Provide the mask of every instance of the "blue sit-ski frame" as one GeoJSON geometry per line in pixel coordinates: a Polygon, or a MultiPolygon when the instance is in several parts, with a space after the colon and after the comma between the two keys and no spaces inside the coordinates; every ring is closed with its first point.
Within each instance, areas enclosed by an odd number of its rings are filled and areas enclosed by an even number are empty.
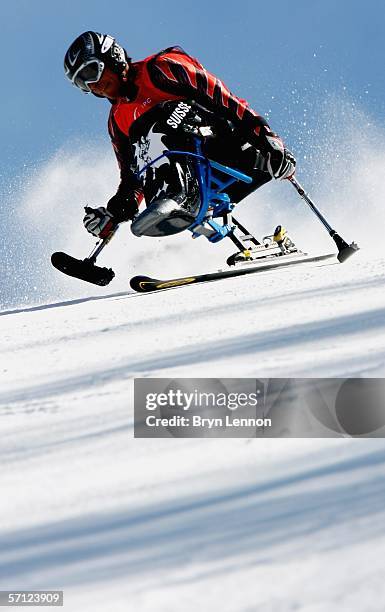
{"type": "Polygon", "coordinates": [[[225,223],[221,225],[214,221],[214,218],[221,217],[225,219],[227,214],[231,212],[234,207],[228,195],[224,190],[237,181],[242,181],[249,184],[254,180],[244,173],[209,159],[203,155],[200,138],[194,137],[195,153],[176,150],[166,150],[159,156],[146,165],[137,173],[138,177],[147,171],[147,169],[162,158],[174,155],[190,157],[195,161],[196,172],[199,185],[201,204],[198,214],[193,222],[187,229],[193,233],[193,239],[203,234],[198,231],[200,227],[207,225],[214,231],[205,237],[211,242],[218,242],[233,232],[234,226],[225,223]],[[225,179],[220,175],[227,175],[225,179]]]}

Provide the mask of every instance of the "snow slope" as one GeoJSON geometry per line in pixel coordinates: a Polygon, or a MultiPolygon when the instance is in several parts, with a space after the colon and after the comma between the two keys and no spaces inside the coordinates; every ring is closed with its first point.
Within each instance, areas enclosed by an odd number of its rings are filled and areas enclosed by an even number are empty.
{"type": "Polygon", "coordinates": [[[0,394],[2,442],[0,449],[1,520],[0,589],[64,588],[66,611],[177,611],[184,610],[345,612],[381,611],[385,597],[383,576],[385,501],[385,445],[381,439],[142,440],[133,438],[133,377],[242,377],[383,376],[385,360],[385,259],[362,252],[343,265],[279,271],[145,295],[126,292],[94,297],[1,312],[0,394]]]}

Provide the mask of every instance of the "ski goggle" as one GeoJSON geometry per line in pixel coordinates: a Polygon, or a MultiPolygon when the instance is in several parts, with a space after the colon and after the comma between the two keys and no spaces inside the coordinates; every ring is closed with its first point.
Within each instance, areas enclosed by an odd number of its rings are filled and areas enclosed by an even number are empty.
{"type": "Polygon", "coordinates": [[[89,87],[89,83],[95,83],[99,81],[101,77],[104,70],[105,64],[97,59],[92,59],[83,63],[76,71],[71,79],[73,84],[79,88],[85,93],[92,93],[89,87]]]}

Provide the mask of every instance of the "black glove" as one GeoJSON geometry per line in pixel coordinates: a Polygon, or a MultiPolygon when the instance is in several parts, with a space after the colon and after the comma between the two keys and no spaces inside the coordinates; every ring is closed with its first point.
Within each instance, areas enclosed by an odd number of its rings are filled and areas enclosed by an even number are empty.
{"type": "Polygon", "coordinates": [[[83,223],[88,232],[97,237],[103,239],[107,237],[115,228],[118,223],[116,221],[111,214],[107,211],[105,207],[101,207],[94,209],[89,207],[85,207],[86,216],[83,219],[83,223]]]}
{"type": "Polygon", "coordinates": [[[285,146],[281,138],[278,136],[271,133],[266,136],[267,149],[266,151],[267,169],[271,176],[273,178],[281,180],[292,177],[295,173],[296,161],[293,155],[285,146]]]}
{"type": "Polygon", "coordinates": [[[143,196],[141,190],[138,189],[125,192],[118,191],[107,203],[107,211],[113,216],[115,221],[119,223],[131,220],[137,215],[140,202],[143,196]]]}

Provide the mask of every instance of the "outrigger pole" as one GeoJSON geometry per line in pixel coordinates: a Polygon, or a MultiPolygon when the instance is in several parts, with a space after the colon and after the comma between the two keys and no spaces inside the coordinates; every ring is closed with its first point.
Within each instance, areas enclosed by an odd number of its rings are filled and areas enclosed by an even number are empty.
{"type": "Polygon", "coordinates": [[[330,225],[325,218],[317,208],[304,189],[294,176],[288,178],[300,196],[308,205],[326,229],[334,241],[338,249],[338,253],[337,257],[339,262],[342,263],[352,255],[359,249],[358,245],[354,242],[349,245],[330,225]]]}

